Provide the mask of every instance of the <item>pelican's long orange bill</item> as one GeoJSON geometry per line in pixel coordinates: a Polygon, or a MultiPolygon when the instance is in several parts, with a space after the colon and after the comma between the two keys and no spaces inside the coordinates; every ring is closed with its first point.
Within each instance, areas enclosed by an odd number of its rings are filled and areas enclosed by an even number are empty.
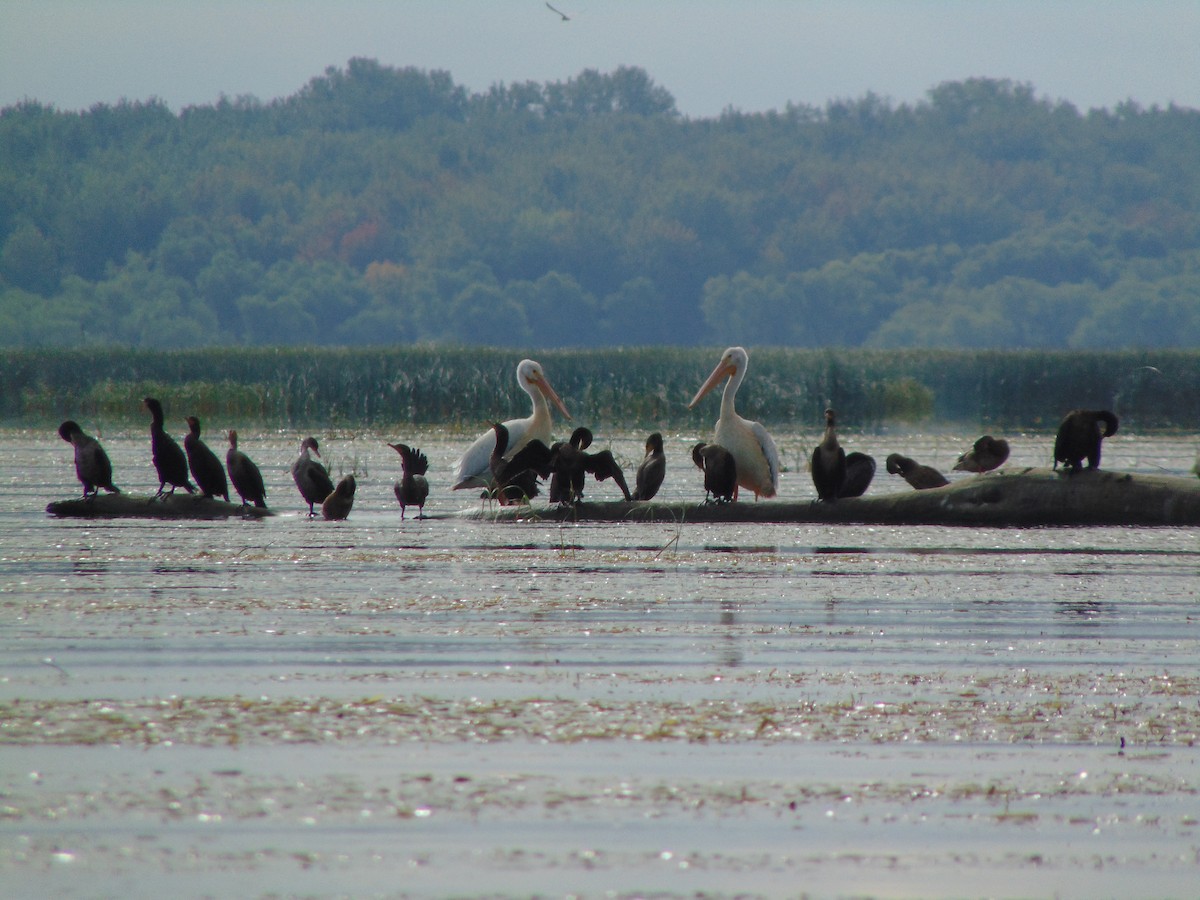
{"type": "Polygon", "coordinates": [[[694,407],[698,401],[719,384],[721,380],[727,377],[731,377],[736,372],[736,368],[722,360],[713,371],[688,405],[689,409],[694,407]]]}
{"type": "Polygon", "coordinates": [[[569,421],[572,417],[559,397],[547,380],[542,376],[533,376],[530,380],[546,398],[552,402],[569,421]]]}

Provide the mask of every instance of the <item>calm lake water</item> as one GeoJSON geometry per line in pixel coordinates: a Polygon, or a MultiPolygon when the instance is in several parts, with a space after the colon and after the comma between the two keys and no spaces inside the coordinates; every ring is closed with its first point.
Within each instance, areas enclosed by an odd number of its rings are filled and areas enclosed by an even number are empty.
{"type": "MultiPolygon", "coordinates": [[[[1193,896],[1200,881],[1200,612],[1198,528],[986,529],[846,526],[490,522],[470,492],[448,492],[450,465],[471,434],[316,432],[335,473],[356,471],[359,487],[353,514],[338,524],[308,519],[288,473],[302,434],[241,432],[241,445],[263,468],[275,517],[262,521],[67,520],[46,516],[45,503],[78,494],[69,447],[51,429],[0,431],[0,879],[6,896],[849,895],[1193,896]],[[400,467],[386,440],[419,444],[431,457],[429,519],[401,521],[391,489],[400,467]]],[[[1105,468],[1191,476],[1196,441],[1122,434],[1105,442],[1105,468]]],[[[904,453],[947,472],[974,433],[843,434],[847,449],[904,453]]],[[[104,433],[121,488],[141,494],[156,487],[145,428],[104,433]]],[[[781,496],[814,496],[805,461],[819,434],[774,430],[786,465],[781,496]]],[[[667,500],[704,496],[688,448],[706,435],[668,434],[667,500]]],[[[1046,465],[1052,439],[1015,436],[1012,465],[1046,465]]],[[[597,441],[635,469],[644,435],[597,433],[597,441]]],[[[870,493],[909,490],[881,467],[870,493]]],[[[587,489],[595,500],[617,497],[608,483],[587,489]]]]}

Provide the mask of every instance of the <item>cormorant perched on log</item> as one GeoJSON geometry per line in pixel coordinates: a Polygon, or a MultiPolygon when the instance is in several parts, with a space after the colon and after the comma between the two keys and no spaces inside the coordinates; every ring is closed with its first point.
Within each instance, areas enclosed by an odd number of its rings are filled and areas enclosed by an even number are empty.
{"type": "Polygon", "coordinates": [[[732,502],[737,486],[737,473],[735,457],[727,450],[719,445],[700,442],[693,447],[692,456],[695,465],[704,472],[704,485],[706,492],[706,502],[732,502]]]}
{"type": "Polygon", "coordinates": [[[402,479],[394,484],[394,493],[400,505],[403,521],[407,506],[417,506],[419,510],[418,518],[424,518],[423,507],[429,493],[429,485],[426,476],[428,468],[428,460],[425,454],[418,449],[410,447],[402,443],[392,444],[387,444],[400,455],[402,470],[402,479]]]}
{"type": "Polygon", "coordinates": [[[120,489],[113,484],[111,462],[99,441],[84,432],[74,420],[65,420],[57,430],[61,438],[73,445],[76,474],[84,489],[84,499],[97,495],[101,487],[111,493],[120,493],[120,489]]]}
{"type": "Polygon", "coordinates": [[[492,428],[495,434],[495,445],[490,457],[489,465],[495,482],[494,495],[503,506],[513,503],[526,503],[539,492],[538,479],[551,477],[550,450],[540,439],[531,439],[510,459],[503,458],[509,444],[509,429],[502,423],[493,423],[492,428]]]}
{"type": "Polygon", "coordinates": [[[929,466],[920,464],[914,460],[899,454],[892,453],[886,458],[886,469],[889,474],[900,474],[915,490],[922,490],[946,486],[950,482],[937,470],[929,466]]]}
{"type": "Polygon", "coordinates": [[[352,510],[356,488],[356,479],[352,473],[342,478],[334,489],[322,502],[322,515],[325,520],[345,520],[352,510]]]}
{"type": "Polygon", "coordinates": [[[585,451],[592,444],[593,436],[589,429],[581,427],[575,429],[568,442],[558,442],[551,447],[550,454],[551,481],[549,498],[550,502],[575,503],[582,499],[587,474],[592,474],[599,482],[611,478],[617,483],[626,501],[630,501],[630,494],[622,470],[610,451],[606,450],[593,454],[585,451]]]}
{"type": "Polygon", "coordinates": [[[261,472],[255,463],[243,452],[238,449],[238,436],[236,430],[229,430],[228,435],[229,446],[226,456],[226,465],[230,479],[235,490],[241,498],[243,507],[250,502],[257,507],[266,507],[265,498],[266,491],[261,472]]]}
{"type": "Polygon", "coordinates": [[[845,455],[845,477],[837,495],[838,499],[860,497],[865,493],[871,482],[876,471],[876,460],[869,455],[859,452],[852,452],[845,455]]]}
{"type": "Polygon", "coordinates": [[[1112,412],[1103,410],[1077,410],[1069,412],[1061,423],[1057,433],[1054,449],[1054,470],[1061,461],[1064,467],[1079,470],[1085,457],[1088,461],[1088,468],[1098,468],[1100,463],[1102,438],[1114,435],[1118,429],[1118,419],[1112,412]]]}
{"type": "Polygon", "coordinates": [[[225,472],[218,457],[201,439],[201,425],[197,416],[187,416],[186,421],[190,431],[184,438],[184,447],[191,473],[204,497],[222,496],[228,502],[228,486],[225,472]]]}
{"type": "Polygon", "coordinates": [[[645,457],[637,469],[633,500],[646,501],[651,500],[656,494],[664,481],[666,465],[662,434],[656,432],[649,435],[645,444],[645,457]]]}
{"type": "Polygon", "coordinates": [[[838,498],[846,477],[846,453],[839,443],[836,432],[836,412],[831,408],[825,410],[825,430],[822,440],[814,450],[811,459],[811,474],[819,499],[823,501],[833,501],[838,498]]]}
{"type": "Polygon", "coordinates": [[[190,494],[196,490],[188,478],[188,461],[184,452],[170,435],[165,431],[162,405],[157,399],[148,397],[143,399],[143,406],[150,411],[152,418],[151,428],[152,460],[160,481],[156,497],[163,496],[166,484],[172,485],[168,495],[173,495],[174,489],[178,487],[186,490],[190,494]]]}
{"type": "Polygon", "coordinates": [[[994,438],[990,435],[984,435],[975,441],[972,449],[965,452],[960,456],[953,467],[953,471],[962,471],[980,473],[996,469],[1008,459],[1010,448],[1007,440],[994,438]]]}
{"type": "Polygon", "coordinates": [[[291,470],[294,481],[302,497],[310,507],[309,517],[315,516],[314,505],[322,502],[333,492],[334,487],[328,472],[324,466],[309,456],[310,449],[320,458],[318,443],[315,437],[309,436],[302,441],[299,456],[293,464],[291,470]]]}

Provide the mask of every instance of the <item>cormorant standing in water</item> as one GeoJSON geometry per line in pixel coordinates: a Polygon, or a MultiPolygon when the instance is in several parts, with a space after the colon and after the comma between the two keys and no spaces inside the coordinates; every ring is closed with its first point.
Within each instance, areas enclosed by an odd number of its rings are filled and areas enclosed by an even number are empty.
{"type": "Polygon", "coordinates": [[[511,459],[503,458],[509,443],[509,430],[503,423],[493,423],[492,428],[495,434],[495,444],[489,463],[495,483],[494,495],[503,506],[517,501],[526,503],[539,492],[538,478],[547,478],[551,476],[550,459],[550,449],[538,439],[529,440],[511,459]]]}
{"type": "Polygon", "coordinates": [[[228,486],[225,472],[218,457],[201,439],[201,425],[197,416],[188,416],[186,420],[190,432],[184,437],[184,446],[190,470],[204,497],[221,496],[228,503],[228,486]]]}
{"type": "Polygon", "coordinates": [[[402,479],[394,484],[394,493],[401,507],[403,521],[407,506],[417,506],[419,510],[418,518],[424,518],[423,507],[429,493],[429,485],[426,477],[428,462],[426,455],[420,450],[401,443],[395,444],[387,444],[400,455],[402,467],[402,479]]]}
{"type": "Polygon", "coordinates": [[[173,495],[174,489],[178,487],[186,490],[191,495],[195,490],[188,477],[188,460],[183,451],[169,434],[165,431],[163,410],[160,402],[154,398],[146,397],[143,401],[143,405],[152,414],[151,432],[152,460],[160,481],[156,497],[163,496],[167,484],[171,485],[171,490],[166,492],[168,496],[173,495]]]}
{"type": "Polygon", "coordinates": [[[73,445],[76,474],[84,489],[84,499],[95,496],[101,487],[109,492],[120,493],[120,489],[113,484],[111,462],[99,441],[83,432],[82,428],[72,419],[62,422],[58,430],[60,437],[73,445]]]}
{"type": "Polygon", "coordinates": [[[645,443],[645,455],[637,470],[635,481],[635,489],[632,500],[650,501],[657,493],[664,481],[666,465],[662,434],[656,432],[649,435],[645,443]]]}
{"type": "Polygon", "coordinates": [[[859,452],[852,452],[845,455],[845,476],[837,495],[839,499],[859,497],[865,493],[871,482],[876,471],[876,460],[869,455],[859,452]]]}
{"type": "Polygon", "coordinates": [[[704,485],[706,492],[706,502],[732,502],[737,486],[737,472],[735,458],[727,449],[719,445],[700,442],[693,447],[692,456],[695,465],[704,472],[704,485]]]}
{"type": "Polygon", "coordinates": [[[834,409],[828,408],[824,414],[826,426],[822,440],[814,450],[811,459],[811,474],[819,499],[823,501],[835,501],[839,496],[846,478],[846,453],[839,443],[836,432],[836,415],[834,409]]]}
{"type": "Polygon", "coordinates": [[[551,502],[568,503],[581,502],[587,474],[592,474],[599,482],[612,478],[621,490],[625,500],[629,500],[630,496],[623,472],[610,451],[606,450],[593,454],[586,451],[594,439],[590,430],[580,426],[572,434],[569,442],[557,442],[550,450],[550,465],[552,473],[549,498],[551,502]]]}
{"type": "Polygon", "coordinates": [[[886,458],[886,469],[889,474],[900,474],[916,491],[941,487],[950,483],[942,474],[932,467],[920,464],[914,460],[899,454],[892,453],[886,458]]]}
{"type": "Polygon", "coordinates": [[[322,502],[335,490],[332,481],[325,467],[309,456],[310,449],[320,458],[317,439],[310,436],[303,440],[300,449],[300,454],[291,469],[294,481],[304,501],[308,503],[310,509],[309,516],[315,516],[314,505],[322,502]]]}
{"type": "Polygon", "coordinates": [[[972,449],[963,453],[955,463],[953,470],[980,473],[996,469],[1006,461],[1009,455],[1010,449],[1007,440],[994,438],[990,435],[984,435],[975,441],[972,449]]]}
{"type": "Polygon", "coordinates": [[[1061,461],[1065,467],[1077,471],[1082,468],[1082,459],[1087,458],[1089,468],[1098,468],[1100,463],[1102,438],[1114,435],[1118,429],[1118,419],[1112,412],[1103,410],[1072,410],[1063,420],[1057,433],[1054,449],[1054,470],[1061,461]]]}
{"type": "Polygon", "coordinates": [[[229,448],[226,455],[226,465],[233,487],[242,499],[242,504],[252,503],[257,507],[265,507],[265,488],[261,473],[256,464],[243,452],[238,449],[238,436],[236,430],[230,430],[228,434],[229,448]]]}
{"type": "Polygon", "coordinates": [[[342,478],[336,487],[322,502],[322,515],[325,520],[345,520],[352,510],[356,488],[356,481],[354,475],[350,474],[342,478]]]}

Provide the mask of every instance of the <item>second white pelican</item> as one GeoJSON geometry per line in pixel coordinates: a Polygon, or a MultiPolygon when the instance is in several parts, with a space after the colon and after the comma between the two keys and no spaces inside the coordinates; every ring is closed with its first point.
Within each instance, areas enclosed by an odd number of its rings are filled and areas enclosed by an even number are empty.
{"type": "Polygon", "coordinates": [[[738,485],[754,492],[756,500],[760,497],[773,497],[777,494],[780,465],[778,453],[772,438],[761,424],[741,418],[735,410],[735,396],[745,376],[748,364],[748,352],[741,347],[731,347],[725,351],[720,361],[689,404],[690,409],[725,378],[729,379],[723,391],[719,417],[714,432],[714,442],[730,451],[736,462],[738,485]]]}
{"type": "MultiPolygon", "coordinates": [[[[524,358],[517,366],[516,375],[519,387],[529,395],[533,413],[527,418],[508,420],[503,423],[509,433],[509,445],[506,451],[507,455],[515,454],[531,440],[536,439],[547,445],[551,444],[551,414],[547,400],[552,402],[568,420],[572,417],[548,381],[539,362],[524,358]]],[[[490,487],[492,480],[490,461],[496,442],[495,431],[490,428],[475,440],[457,461],[452,490],[472,487],[490,487]]]]}

